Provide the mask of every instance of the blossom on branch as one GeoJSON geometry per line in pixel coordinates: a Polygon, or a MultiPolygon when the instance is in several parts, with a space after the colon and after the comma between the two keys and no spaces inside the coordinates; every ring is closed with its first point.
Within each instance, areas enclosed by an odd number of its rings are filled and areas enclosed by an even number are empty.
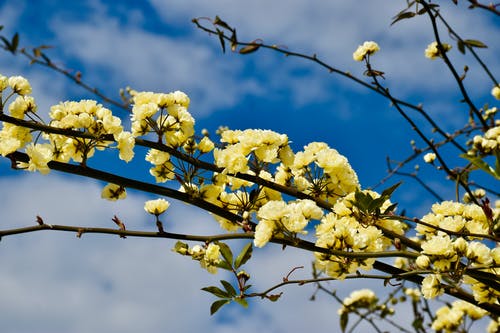
{"type": "Polygon", "coordinates": [[[356,61],[363,61],[366,57],[371,55],[375,53],[380,50],[379,46],[376,42],[372,41],[366,41],[361,45],[359,46],[353,54],[353,59],[356,61]]]}

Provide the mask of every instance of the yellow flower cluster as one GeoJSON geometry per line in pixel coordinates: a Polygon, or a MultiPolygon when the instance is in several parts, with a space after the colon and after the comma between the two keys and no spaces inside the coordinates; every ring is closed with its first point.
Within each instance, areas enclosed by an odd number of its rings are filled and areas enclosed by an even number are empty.
{"type": "Polygon", "coordinates": [[[232,174],[249,172],[249,168],[248,162],[251,154],[259,162],[276,164],[280,161],[289,165],[293,160],[293,153],[288,144],[288,138],[286,135],[277,133],[269,130],[248,129],[243,131],[239,130],[226,130],[221,133],[221,141],[227,145],[222,149],[214,149],[214,159],[216,165],[225,169],[225,173],[232,174]]]}
{"type": "MultiPolygon", "coordinates": [[[[489,233],[490,223],[482,208],[474,204],[465,204],[449,201],[432,205],[432,212],[424,216],[421,220],[426,223],[457,234],[463,233],[463,237],[450,236],[450,234],[422,224],[417,224],[416,231],[424,237],[421,245],[422,251],[415,263],[419,269],[431,269],[437,273],[424,277],[424,282],[422,286],[422,292],[425,298],[432,298],[442,293],[440,282],[443,274],[447,274],[457,269],[461,270],[460,264],[464,264],[468,267],[484,268],[487,272],[498,274],[500,270],[488,267],[500,264],[500,248],[491,249],[476,237],[466,236],[470,233],[481,234],[485,235],[489,233]]],[[[495,303],[500,296],[499,292],[468,276],[464,276],[463,282],[469,285],[475,299],[479,302],[495,303]]],[[[500,212],[499,208],[493,208],[493,219],[497,218],[500,212]]]]}
{"type": "Polygon", "coordinates": [[[156,133],[160,141],[165,140],[166,144],[175,148],[180,147],[186,143],[194,134],[194,119],[187,110],[189,106],[190,101],[187,95],[179,91],[168,93],[138,92],[131,90],[130,92],[133,101],[132,118],[132,132],[135,137],[145,135],[149,133],[156,133]]]}
{"type": "Polygon", "coordinates": [[[479,135],[474,136],[472,141],[473,147],[468,153],[474,156],[476,152],[483,154],[499,153],[500,149],[500,125],[488,129],[483,136],[479,135]]]}
{"type": "Polygon", "coordinates": [[[304,150],[296,153],[291,166],[283,162],[278,168],[275,176],[276,182],[284,185],[293,184],[300,191],[311,195],[316,198],[335,203],[337,199],[355,191],[359,186],[358,177],[350,165],[346,157],[338,153],[338,151],[329,147],[326,143],[320,142],[313,142],[304,147],[304,150]]]}
{"type": "MultiPolygon", "coordinates": [[[[316,228],[316,235],[317,237],[316,246],[333,250],[339,250],[349,252],[375,252],[384,251],[392,245],[391,241],[384,237],[380,228],[381,227],[402,235],[404,232],[404,226],[400,221],[389,219],[371,219],[371,217],[363,217],[355,205],[355,193],[351,193],[340,200],[335,204],[332,212],[324,216],[320,223],[316,228]]],[[[323,271],[328,275],[335,278],[342,279],[348,274],[356,272],[359,269],[370,270],[375,260],[374,258],[350,258],[343,256],[332,255],[316,252],[315,255],[316,258],[315,265],[318,270],[323,271]]],[[[380,196],[372,191],[363,191],[363,193],[369,193],[372,198],[376,198],[380,196]]],[[[383,210],[391,205],[390,201],[386,200],[381,209],[383,210]]]]}
{"type": "Polygon", "coordinates": [[[376,305],[378,301],[378,299],[373,291],[369,289],[359,289],[361,290],[356,290],[352,292],[349,296],[344,299],[342,303],[343,303],[342,307],[338,310],[338,314],[341,315],[344,313],[352,312],[359,308],[370,308],[376,305]]]}
{"type": "MultiPolygon", "coordinates": [[[[14,101],[11,102],[8,109],[10,116],[20,119],[24,119],[25,115],[31,113],[35,113],[37,108],[34,98],[28,95],[32,92],[30,84],[25,78],[18,76],[13,76],[8,78],[0,74],[0,97],[8,87],[13,91],[6,99],[1,102],[2,109],[0,112],[3,112],[3,107],[11,96],[17,95],[14,101]]],[[[31,141],[32,137],[29,129],[7,123],[3,123],[2,129],[0,132],[0,155],[5,156],[23,147],[31,141]]],[[[30,170],[35,171],[34,167],[41,164],[44,171],[46,170],[46,166],[43,166],[44,157],[36,163],[30,170]]],[[[36,152],[38,147],[33,147],[30,151],[36,152]]],[[[46,156],[42,152],[41,156],[46,156]]]]}
{"type": "MultiPolygon", "coordinates": [[[[450,201],[444,201],[440,203],[433,204],[431,208],[432,212],[425,215],[421,220],[426,223],[440,228],[454,232],[464,232],[482,234],[486,235],[489,231],[489,222],[483,210],[480,206],[473,204],[466,204],[450,201]]],[[[416,228],[416,232],[428,239],[438,233],[436,229],[419,223],[416,228]]],[[[494,213],[497,217],[500,214],[500,210],[494,208],[494,213]]]]}
{"type": "Polygon", "coordinates": [[[96,139],[71,137],[59,134],[49,134],[44,136],[51,142],[53,149],[53,159],[58,161],[65,162],[72,160],[76,162],[81,162],[93,156],[95,149],[103,150],[113,142],[99,138],[109,135],[113,135],[114,139],[118,142],[118,147],[120,154],[120,158],[128,162],[133,158],[133,150],[135,143],[131,133],[124,131],[119,117],[113,116],[111,111],[95,101],[91,100],[82,100],[78,102],[72,101],[61,102],[58,105],[52,106],[49,114],[51,118],[50,126],[58,128],[75,130],[84,133],[92,134],[96,139]]]}
{"type": "Polygon", "coordinates": [[[318,220],[323,217],[323,213],[322,209],[318,207],[314,201],[306,199],[287,203],[283,201],[270,201],[265,204],[258,210],[257,214],[259,221],[255,231],[254,245],[258,247],[263,247],[271,239],[274,234],[281,233],[292,235],[299,233],[306,234],[305,229],[311,219],[318,220]]]}
{"type": "MultiPolygon", "coordinates": [[[[438,45],[436,41],[434,41],[428,45],[425,51],[425,57],[426,57],[433,60],[439,58],[437,57],[441,57],[441,53],[438,49],[438,45]]],[[[443,49],[445,52],[449,51],[452,47],[451,45],[446,43],[442,43],[441,45],[443,49]]]]}
{"type": "Polygon", "coordinates": [[[476,306],[464,301],[458,300],[460,301],[454,301],[451,305],[451,307],[447,305],[442,307],[436,311],[436,315],[435,319],[432,324],[432,328],[436,331],[449,333],[458,331],[459,326],[462,325],[466,316],[473,320],[477,320],[485,316],[487,313],[486,311],[476,306]]]}

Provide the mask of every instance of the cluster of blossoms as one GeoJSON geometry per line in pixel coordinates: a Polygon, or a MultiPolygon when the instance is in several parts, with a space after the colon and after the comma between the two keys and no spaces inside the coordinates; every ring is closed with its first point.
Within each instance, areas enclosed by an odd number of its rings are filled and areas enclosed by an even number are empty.
{"type": "Polygon", "coordinates": [[[371,55],[375,53],[380,50],[380,49],[377,43],[372,41],[367,41],[362,44],[364,45],[360,45],[353,54],[353,59],[356,61],[363,61],[366,57],[371,55]]]}
{"type": "MultiPolygon", "coordinates": [[[[9,88],[13,91],[4,101],[2,97],[2,109],[0,112],[4,112],[3,108],[10,96],[17,95],[14,101],[10,104],[8,109],[11,116],[18,119],[24,119],[26,114],[31,113],[35,113],[37,108],[34,98],[30,95],[32,90],[30,84],[25,78],[18,76],[6,77],[0,74],[0,92],[3,96],[4,91],[9,88]]],[[[5,156],[23,147],[32,141],[32,137],[28,128],[18,126],[8,123],[4,123],[0,132],[0,155],[5,156]]]]}
{"type": "Polygon", "coordinates": [[[212,243],[204,246],[196,245],[191,248],[186,244],[182,242],[177,242],[173,250],[173,251],[183,255],[191,256],[193,260],[196,260],[200,262],[200,266],[205,269],[209,272],[213,274],[217,273],[217,267],[220,262],[221,264],[221,255],[220,246],[216,244],[212,243]]]}
{"type": "Polygon", "coordinates": [[[194,134],[194,126],[195,120],[187,110],[190,102],[189,98],[185,93],[178,91],[167,93],[139,92],[132,90],[128,91],[132,97],[133,106],[132,111],[132,132],[135,137],[139,136],[143,136],[149,133],[156,133],[160,142],[164,142],[168,145],[175,148],[180,147],[186,143],[194,134]]]}
{"type": "Polygon", "coordinates": [[[247,129],[243,131],[239,130],[226,130],[221,133],[221,142],[226,144],[224,149],[214,149],[214,161],[217,166],[224,168],[224,172],[230,174],[245,173],[250,170],[248,163],[252,155],[258,162],[275,164],[280,161],[289,165],[293,160],[293,153],[288,144],[288,136],[268,130],[247,129]]]}
{"type": "MultiPolygon", "coordinates": [[[[363,216],[355,204],[355,193],[353,192],[340,200],[333,206],[333,212],[329,213],[323,217],[320,224],[316,228],[316,235],[317,237],[316,246],[328,249],[354,253],[359,252],[379,252],[388,249],[392,244],[391,240],[383,236],[381,228],[385,230],[389,230],[399,235],[404,235],[404,226],[400,221],[392,219],[380,219],[369,216],[363,216]]],[[[342,255],[334,255],[316,252],[315,255],[316,258],[315,265],[318,270],[323,271],[329,276],[339,279],[345,278],[347,274],[353,273],[360,269],[370,270],[376,258],[362,258],[350,257],[342,255]]],[[[378,193],[371,191],[363,191],[363,193],[369,194],[374,199],[379,197],[378,193]]],[[[391,206],[391,202],[387,199],[382,205],[381,211],[391,206]]]]}
{"type": "MultiPolygon", "coordinates": [[[[29,158],[29,163],[18,163],[18,167],[32,171],[38,171],[44,174],[49,173],[48,163],[53,160],[63,162],[73,161],[83,163],[94,154],[95,149],[102,150],[108,147],[115,141],[121,159],[128,162],[133,158],[134,154],[133,150],[135,142],[131,133],[123,130],[120,118],[113,116],[111,111],[94,101],[88,100],[82,100],[78,102],[67,101],[51,107],[49,115],[51,119],[49,123],[51,127],[78,132],[83,137],[59,134],[44,133],[42,137],[48,142],[44,143],[32,143],[32,137],[28,128],[13,125],[5,122],[0,133],[0,155],[5,156],[28,145],[25,150],[29,158]]],[[[18,95],[9,105],[9,113],[13,118],[23,119],[36,111],[36,105],[33,97],[29,96],[31,89],[29,83],[25,78],[18,76],[7,78],[0,75],[0,91],[2,92],[9,86],[12,90],[12,94],[2,101],[3,106],[12,95],[18,95]]]]}
{"type": "Polygon", "coordinates": [[[464,301],[459,300],[455,301],[451,304],[451,307],[447,305],[442,307],[436,311],[436,315],[435,319],[432,324],[432,328],[436,331],[443,332],[456,332],[463,323],[466,317],[468,317],[472,320],[477,320],[483,317],[488,313],[484,310],[476,306],[464,301]]]}
{"type": "Polygon", "coordinates": [[[258,247],[263,247],[275,234],[280,233],[293,236],[298,233],[306,234],[305,229],[311,219],[318,220],[322,218],[323,214],[323,210],[317,206],[315,202],[311,200],[305,199],[287,203],[283,201],[270,201],[265,204],[259,209],[257,214],[259,221],[255,231],[254,245],[258,247]]]}
{"type": "MultiPolygon", "coordinates": [[[[438,48],[438,44],[435,40],[434,42],[430,43],[425,50],[425,57],[426,57],[433,60],[438,58],[442,56],[440,51],[438,48]]],[[[448,51],[453,47],[449,44],[445,43],[441,43],[441,46],[445,53],[446,52],[448,51]]]]}
{"type": "MultiPolygon", "coordinates": [[[[487,268],[500,265],[500,247],[491,249],[477,238],[481,235],[489,234],[491,219],[496,220],[500,214],[500,209],[494,207],[491,212],[492,216],[488,217],[480,206],[473,204],[466,204],[448,201],[432,205],[432,212],[424,216],[421,220],[429,225],[418,224],[416,230],[423,238],[421,246],[422,252],[415,262],[419,269],[431,269],[436,273],[425,276],[422,286],[422,292],[425,298],[433,298],[443,293],[441,283],[443,279],[456,271],[460,271],[465,267],[484,268],[484,271],[496,274],[500,272],[497,268],[487,268]],[[470,236],[466,236],[473,233],[476,237],[470,236]],[[460,234],[464,237],[455,236],[460,234]]],[[[485,302],[492,303],[497,302],[500,295],[498,291],[481,282],[469,276],[464,276],[463,282],[469,285],[476,300],[481,303],[485,302]]]]}
{"type": "Polygon", "coordinates": [[[351,292],[349,296],[344,299],[342,303],[342,307],[338,311],[339,316],[346,313],[352,312],[360,308],[364,308],[368,309],[373,308],[377,305],[378,299],[376,295],[372,290],[368,289],[362,289],[351,292]]]}
{"type": "Polygon", "coordinates": [[[113,116],[111,111],[95,101],[91,100],[82,100],[78,102],[72,101],[67,101],[51,107],[49,114],[52,120],[49,125],[53,127],[77,131],[83,133],[92,135],[92,138],[81,138],[58,134],[49,134],[43,135],[50,141],[53,148],[53,160],[64,162],[72,160],[76,162],[82,162],[93,156],[95,149],[103,150],[114,142],[109,140],[107,136],[112,135],[117,144],[120,159],[128,162],[133,158],[134,154],[133,150],[135,143],[132,133],[123,130],[120,118],[113,116]]]}
{"type": "Polygon", "coordinates": [[[338,151],[329,147],[326,143],[320,142],[313,142],[304,147],[304,150],[296,153],[291,166],[283,163],[278,167],[275,177],[277,183],[285,185],[292,185],[298,190],[314,197],[333,203],[339,198],[344,196],[354,191],[359,188],[359,183],[357,175],[350,165],[346,157],[338,153],[338,151]]]}
{"type": "Polygon", "coordinates": [[[476,135],[472,140],[472,149],[468,151],[468,154],[473,156],[477,153],[484,155],[492,154],[500,152],[500,125],[495,126],[489,129],[482,135],[476,135]]]}

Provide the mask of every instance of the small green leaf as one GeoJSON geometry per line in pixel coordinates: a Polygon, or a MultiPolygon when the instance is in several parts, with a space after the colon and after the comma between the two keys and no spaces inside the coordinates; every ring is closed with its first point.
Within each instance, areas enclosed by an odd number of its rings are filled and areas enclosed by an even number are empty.
{"type": "Polygon", "coordinates": [[[281,297],[282,293],[278,293],[280,294],[272,294],[267,296],[267,300],[268,299],[273,302],[275,302],[281,297]]]}
{"type": "Polygon", "coordinates": [[[470,156],[466,154],[460,154],[459,156],[463,158],[468,160],[470,162],[476,167],[484,171],[492,176],[497,179],[500,179],[500,173],[496,170],[494,169],[481,158],[479,157],[474,156],[470,156]]]}
{"type": "Polygon", "coordinates": [[[215,243],[219,246],[220,250],[221,253],[226,262],[230,265],[232,265],[233,260],[233,256],[232,252],[230,248],[227,244],[220,242],[215,243]]]}
{"type": "Polygon", "coordinates": [[[482,42],[478,40],[468,39],[467,39],[463,41],[465,44],[471,47],[484,48],[486,48],[489,47],[482,42]]]}
{"type": "Polygon", "coordinates": [[[228,30],[233,31],[233,30],[225,21],[221,20],[219,16],[216,16],[213,22],[214,25],[217,25],[228,30]]]}
{"type": "Polygon", "coordinates": [[[4,42],[5,46],[6,49],[7,47],[7,50],[10,50],[11,46],[10,41],[3,36],[0,36],[0,39],[4,42]]]}
{"type": "Polygon", "coordinates": [[[345,332],[346,328],[347,328],[348,320],[349,313],[347,312],[343,312],[340,317],[340,325],[342,332],[345,332]]]}
{"type": "Polygon", "coordinates": [[[222,269],[232,271],[232,268],[230,264],[225,261],[219,261],[216,265],[217,267],[222,269]]]}
{"type": "Polygon", "coordinates": [[[500,175],[500,151],[496,151],[495,153],[496,157],[495,168],[495,173],[498,175],[500,175]]]}
{"type": "Polygon", "coordinates": [[[201,290],[208,292],[220,298],[230,298],[231,296],[226,292],[215,286],[211,286],[207,287],[201,288],[201,290]]]}
{"type": "Polygon", "coordinates": [[[216,29],[219,39],[222,49],[222,50],[224,54],[226,49],[225,46],[225,42],[224,35],[223,31],[217,28],[216,29]]]}
{"type": "Polygon", "coordinates": [[[235,297],[237,294],[236,290],[234,288],[228,281],[222,280],[220,281],[223,286],[229,295],[231,295],[231,297],[235,297]]]}
{"type": "Polygon", "coordinates": [[[245,298],[241,298],[237,297],[238,298],[234,298],[234,301],[239,304],[245,308],[247,308],[248,307],[248,303],[246,299],[245,298]]]}
{"type": "Polygon", "coordinates": [[[408,19],[414,17],[416,14],[413,12],[404,12],[399,14],[394,18],[394,19],[391,24],[392,25],[399,21],[404,19],[408,19]]]}
{"type": "Polygon", "coordinates": [[[396,203],[394,203],[392,204],[385,209],[383,213],[384,215],[394,212],[398,204],[396,203]]]}
{"type": "Polygon", "coordinates": [[[11,52],[14,53],[15,53],[18,47],[19,43],[19,34],[17,33],[16,32],[12,39],[11,44],[11,52]]]}
{"type": "Polygon", "coordinates": [[[212,315],[216,313],[221,307],[231,302],[229,301],[231,300],[225,299],[221,300],[218,300],[212,303],[212,304],[210,308],[210,314],[212,315]]]}
{"type": "Polygon", "coordinates": [[[392,196],[393,192],[402,184],[402,181],[399,182],[384,190],[383,191],[381,195],[388,198],[392,196]]]}
{"type": "Polygon", "coordinates": [[[458,40],[457,43],[457,47],[459,51],[463,54],[467,53],[466,52],[466,50],[464,44],[462,40],[458,40]]]}
{"type": "Polygon", "coordinates": [[[234,264],[234,268],[237,269],[246,263],[251,257],[253,248],[252,246],[252,242],[249,242],[240,252],[235,260],[234,264]]]}

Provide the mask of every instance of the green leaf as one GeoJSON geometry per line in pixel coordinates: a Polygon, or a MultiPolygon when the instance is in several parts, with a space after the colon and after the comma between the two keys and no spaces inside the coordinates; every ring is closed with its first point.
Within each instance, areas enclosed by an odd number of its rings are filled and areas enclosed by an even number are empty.
{"type": "Polygon", "coordinates": [[[392,25],[399,21],[404,19],[408,19],[414,17],[416,14],[413,12],[404,12],[399,14],[394,18],[394,19],[391,24],[392,25]]]}
{"type": "Polygon", "coordinates": [[[227,244],[220,242],[215,243],[220,247],[220,251],[222,255],[226,262],[230,265],[232,265],[233,260],[233,256],[232,252],[230,248],[227,244]]]}
{"type": "Polygon", "coordinates": [[[233,30],[225,21],[221,20],[219,16],[216,16],[213,22],[214,25],[217,25],[228,30],[233,31],[233,30]]]}
{"type": "Polygon", "coordinates": [[[216,29],[219,39],[222,49],[222,50],[224,54],[226,50],[225,46],[225,42],[224,35],[223,31],[217,28],[216,29]]]}
{"type": "Polygon", "coordinates": [[[457,43],[457,47],[459,51],[463,54],[467,53],[466,52],[466,50],[464,44],[462,40],[458,40],[457,43]]]}
{"type": "Polygon", "coordinates": [[[239,304],[245,308],[247,308],[248,307],[248,303],[246,299],[245,298],[241,298],[237,297],[238,298],[234,298],[234,301],[239,304]]]}
{"type": "Polygon", "coordinates": [[[225,261],[219,261],[216,265],[216,267],[226,270],[232,271],[232,268],[230,264],[225,261]]]}
{"type": "Polygon", "coordinates": [[[468,39],[467,39],[463,41],[465,44],[471,47],[484,48],[486,48],[489,47],[482,42],[478,40],[468,39]]]}
{"type": "Polygon", "coordinates": [[[14,53],[15,53],[18,47],[19,43],[19,34],[17,33],[16,32],[12,39],[11,44],[11,52],[14,53]]]}
{"type": "Polygon", "coordinates": [[[236,290],[234,288],[228,281],[222,280],[220,281],[223,286],[229,295],[231,295],[231,297],[235,297],[237,294],[236,290]]]}
{"type": "Polygon", "coordinates": [[[500,175],[500,151],[496,151],[495,153],[496,157],[495,168],[495,173],[498,175],[500,175]]]}
{"type": "Polygon", "coordinates": [[[240,252],[235,260],[234,264],[234,268],[237,269],[246,263],[251,257],[253,248],[252,246],[252,242],[249,242],[240,252]]]}
{"type": "Polygon", "coordinates": [[[216,313],[221,307],[231,302],[229,301],[231,300],[225,299],[221,300],[218,300],[212,303],[212,304],[210,308],[210,314],[212,315],[216,313]]]}
{"type": "Polygon", "coordinates": [[[211,286],[207,287],[201,288],[201,290],[208,292],[220,298],[230,298],[231,296],[226,292],[215,286],[211,286]]]}
{"type": "Polygon", "coordinates": [[[340,325],[342,332],[345,332],[348,322],[348,317],[349,313],[347,312],[343,312],[340,317],[340,325]]]}
{"type": "Polygon", "coordinates": [[[489,174],[495,178],[500,180],[500,173],[496,170],[495,170],[481,158],[479,157],[474,156],[470,156],[466,154],[460,154],[459,156],[467,160],[473,164],[477,168],[482,170],[489,174]]]}
{"type": "Polygon", "coordinates": [[[6,49],[7,47],[7,50],[10,50],[11,46],[10,41],[3,36],[0,36],[0,39],[4,42],[5,46],[6,49]]]}
{"type": "Polygon", "coordinates": [[[391,197],[393,193],[402,183],[402,181],[399,182],[384,190],[383,191],[381,195],[382,197],[386,197],[387,198],[391,197]]]}
{"type": "Polygon", "coordinates": [[[396,208],[398,204],[396,203],[394,203],[392,204],[386,208],[384,212],[382,213],[385,215],[390,213],[394,211],[396,208]]]}

